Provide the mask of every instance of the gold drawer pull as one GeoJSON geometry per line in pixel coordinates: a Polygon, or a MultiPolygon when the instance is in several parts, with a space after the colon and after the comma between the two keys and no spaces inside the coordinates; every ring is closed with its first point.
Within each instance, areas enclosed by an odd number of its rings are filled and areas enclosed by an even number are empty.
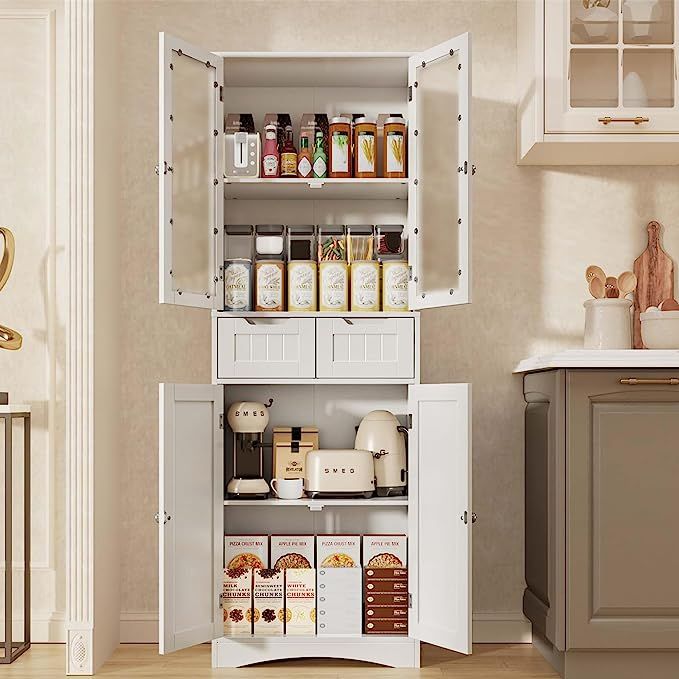
{"type": "Polygon", "coordinates": [[[625,378],[620,380],[620,384],[635,386],[636,385],[670,385],[674,386],[679,385],[679,378],[625,378]]]}
{"type": "Polygon", "coordinates": [[[635,125],[639,125],[643,123],[649,122],[649,118],[644,116],[628,117],[623,117],[615,118],[608,116],[598,117],[598,122],[602,123],[603,125],[607,125],[611,123],[634,123],[635,125]]]}

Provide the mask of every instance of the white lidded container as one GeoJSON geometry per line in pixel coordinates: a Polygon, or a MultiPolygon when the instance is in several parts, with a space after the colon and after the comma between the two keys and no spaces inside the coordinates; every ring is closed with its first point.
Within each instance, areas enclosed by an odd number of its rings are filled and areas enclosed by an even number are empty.
{"type": "Polygon", "coordinates": [[[641,334],[644,345],[647,349],[679,349],[679,311],[668,311],[653,310],[640,313],[641,329],[641,334]]]}
{"type": "Polygon", "coordinates": [[[632,344],[631,319],[630,309],[633,301],[627,299],[613,298],[591,299],[584,302],[585,312],[584,349],[631,349],[632,344]]]}

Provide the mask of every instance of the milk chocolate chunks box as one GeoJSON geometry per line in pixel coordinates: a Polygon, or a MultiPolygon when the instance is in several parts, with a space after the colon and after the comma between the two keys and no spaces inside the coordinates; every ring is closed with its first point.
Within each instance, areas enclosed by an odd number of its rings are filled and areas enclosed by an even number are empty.
{"type": "Polygon", "coordinates": [[[255,569],[253,573],[253,631],[255,636],[282,636],[284,632],[284,619],[285,615],[284,602],[284,580],[283,571],[279,569],[255,569]]]}
{"type": "Polygon", "coordinates": [[[394,535],[363,535],[363,563],[364,567],[381,568],[404,568],[407,564],[407,540],[406,535],[398,534],[394,535]]]}
{"type": "Polygon", "coordinates": [[[222,598],[224,632],[225,636],[237,636],[252,635],[252,576],[252,570],[244,568],[224,569],[222,598]]]}

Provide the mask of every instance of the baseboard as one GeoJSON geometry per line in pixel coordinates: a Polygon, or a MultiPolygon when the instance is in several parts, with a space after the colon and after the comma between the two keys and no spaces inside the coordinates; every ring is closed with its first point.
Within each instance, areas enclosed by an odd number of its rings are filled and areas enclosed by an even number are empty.
{"type": "MultiPolygon", "coordinates": [[[[532,637],[530,624],[520,612],[499,612],[497,613],[474,613],[473,618],[473,643],[531,643],[532,637]]],[[[120,643],[158,643],[158,617],[156,612],[122,612],[120,624],[120,643]]]]}
{"type": "MultiPolygon", "coordinates": [[[[31,639],[32,643],[66,643],[65,620],[63,612],[50,613],[46,611],[34,611],[31,616],[31,639]]],[[[13,629],[23,629],[23,618],[15,617],[12,622],[13,629]]],[[[4,624],[0,623],[0,638],[4,638],[4,624]]]]}

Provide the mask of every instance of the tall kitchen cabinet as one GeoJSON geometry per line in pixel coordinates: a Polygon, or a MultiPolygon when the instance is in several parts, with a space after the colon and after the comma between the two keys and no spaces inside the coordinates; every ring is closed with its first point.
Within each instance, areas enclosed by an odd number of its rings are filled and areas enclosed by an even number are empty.
{"type": "MultiPolygon", "coordinates": [[[[212,53],[162,33],[160,37],[160,206],[160,302],[212,309],[213,369],[211,385],[160,384],[160,497],[158,518],[160,551],[160,652],[165,653],[212,640],[214,667],[231,667],[288,657],[345,657],[400,667],[418,666],[420,640],[468,654],[471,650],[471,483],[470,384],[420,384],[419,309],[470,303],[470,194],[473,169],[470,156],[470,37],[466,34],[420,53],[212,53]],[[221,604],[224,534],[273,533],[403,533],[408,534],[409,636],[224,637],[221,604]],[[408,313],[354,313],[224,312],[223,263],[230,255],[223,224],[273,223],[294,224],[345,223],[406,223],[410,272],[408,313]],[[353,448],[355,427],[371,409],[389,409],[408,430],[408,497],[359,499],[225,500],[225,484],[231,473],[231,437],[223,415],[229,403],[241,400],[266,402],[273,399],[265,442],[275,425],[318,426],[322,448],[353,448]],[[252,112],[259,129],[266,111],[288,111],[294,121],[307,112],[359,111],[371,116],[390,111],[408,112],[408,179],[224,179],[222,125],[224,112],[252,112]]],[[[266,460],[265,477],[272,478],[266,460]]]]}

